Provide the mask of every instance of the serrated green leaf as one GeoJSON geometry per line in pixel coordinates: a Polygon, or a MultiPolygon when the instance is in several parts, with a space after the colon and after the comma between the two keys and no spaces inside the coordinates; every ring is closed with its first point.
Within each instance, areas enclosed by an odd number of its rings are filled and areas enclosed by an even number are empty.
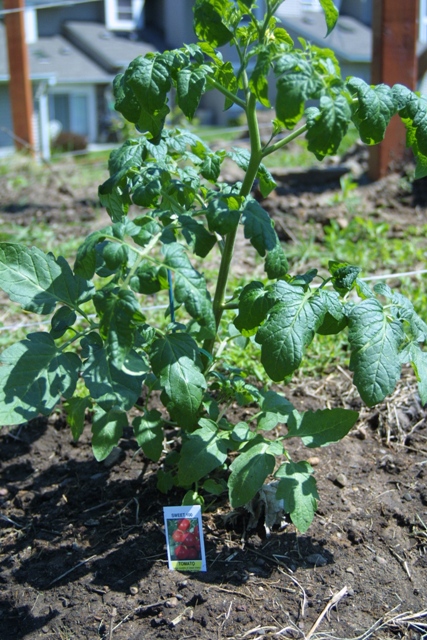
{"type": "Polygon", "coordinates": [[[285,424],[294,409],[293,405],[282,395],[274,391],[271,390],[267,392],[263,392],[263,400],[260,404],[261,413],[257,419],[258,429],[261,430],[272,430],[279,424],[285,424]]]}
{"type": "Polygon", "coordinates": [[[297,463],[291,462],[286,463],[279,468],[275,475],[280,478],[276,492],[276,499],[282,499],[284,502],[284,508],[285,512],[289,513],[293,523],[301,533],[307,531],[314,517],[317,507],[318,494],[315,480],[312,474],[313,470],[309,463],[305,461],[301,461],[297,463]]]}
{"type": "Polygon", "coordinates": [[[348,319],[345,311],[345,307],[337,292],[333,291],[328,291],[323,289],[317,292],[322,298],[327,309],[327,311],[321,325],[317,328],[316,333],[323,335],[334,335],[341,332],[348,325],[348,319]]]}
{"type": "Polygon", "coordinates": [[[222,484],[212,479],[209,479],[204,482],[202,487],[204,491],[205,491],[210,494],[217,496],[221,495],[225,491],[227,490],[227,486],[226,483],[222,484]]]}
{"type": "Polygon", "coordinates": [[[353,112],[352,119],[358,129],[362,141],[368,144],[376,144],[383,140],[386,129],[392,117],[396,112],[396,108],[391,88],[386,85],[382,84],[375,86],[371,86],[359,78],[350,78],[347,83],[348,89],[357,97],[358,101],[353,107],[353,112]]]}
{"type": "Polygon", "coordinates": [[[259,102],[266,107],[270,108],[270,103],[268,93],[269,86],[268,83],[268,78],[271,62],[271,58],[269,50],[260,51],[257,57],[255,66],[249,81],[249,86],[259,102]]]}
{"type": "Polygon", "coordinates": [[[76,396],[71,398],[64,403],[64,409],[67,417],[67,421],[71,429],[73,439],[76,443],[83,432],[85,424],[86,411],[93,406],[89,396],[80,397],[76,396]]]}
{"type": "Polygon", "coordinates": [[[63,336],[66,331],[75,323],[77,319],[77,315],[75,311],[66,306],[62,306],[54,314],[51,320],[51,327],[50,334],[52,338],[57,339],[63,336]]]}
{"type": "Polygon", "coordinates": [[[274,303],[269,296],[267,291],[261,282],[254,281],[243,288],[239,296],[239,315],[234,319],[234,324],[239,331],[244,335],[250,335],[255,332],[253,330],[258,328],[267,316],[268,312],[274,303]]]}
{"type": "Polygon", "coordinates": [[[398,84],[393,86],[392,91],[394,101],[399,114],[406,128],[406,143],[408,147],[412,149],[417,160],[415,179],[419,179],[427,175],[427,103],[424,96],[419,96],[414,93],[404,86],[398,84]]]}
{"type": "Polygon", "coordinates": [[[333,261],[329,261],[329,269],[332,275],[332,282],[334,287],[337,292],[343,295],[351,291],[355,284],[362,269],[347,263],[333,261]]]}
{"type": "Polygon", "coordinates": [[[176,332],[154,341],[151,348],[151,360],[153,371],[160,381],[161,385],[168,397],[168,410],[172,412],[183,429],[190,428],[196,422],[206,386],[206,381],[202,372],[203,368],[197,345],[191,336],[187,334],[176,332]]]}
{"type": "Polygon", "coordinates": [[[92,284],[73,274],[71,269],[66,260],[61,257],[56,258],[51,254],[46,254],[42,251],[34,247],[29,249],[22,245],[11,243],[0,243],[0,287],[7,293],[11,300],[21,305],[23,309],[40,314],[51,314],[58,302],[74,308],[80,303],[90,298],[94,290],[92,284]]]}
{"type": "Polygon", "coordinates": [[[156,293],[162,289],[167,288],[167,270],[163,267],[155,267],[145,264],[139,267],[131,278],[130,281],[130,286],[134,291],[148,295],[156,293]]]}
{"type": "Polygon", "coordinates": [[[240,210],[230,208],[226,199],[216,198],[210,202],[206,211],[206,217],[210,231],[224,236],[235,230],[240,220],[241,213],[240,210]]]}
{"type": "Polygon", "coordinates": [[[421,349],[418,344],[412,343],[410,351],[410,361],[417,379],[418,387],[421,403],[424,407],[427,403],[427,353],[421,349]]]}
{"type": "Polygon", "coordinates": [[[203,258],[207,256],[216,243],[216,236],[208,232],[203,224],[190,216],[182,215],[178,219],[180,224],[182,225],[182,232],[185,239],[196,255],[203,258]]]}
{"type": "MultiPolygon", "coordinates": [[[[232,94],[237,95],[238,89],[238,80],[234,72],[233,64],[229,61],[223,63],[219,63],[215,69],[214,75],[214,79],[222,85],[226,89],[232,94]]],[[[229,109],[234,103],[230,96],[226,96],[225,99],[224,110],[229,109]]]]}
{"type": "Polygon", "coordinates": [[[266,251],[271,251],[277,246],[278,240],[271,218],[265,210],[254,200],[247,202],[242,213],[242,220],[244,228],[244,232],[245,238],[249,239],[251,243],[261,256],[265,256],[266,251]]]}
{"type": "Polygon", "coordinates": [[[111,151],[109,158],[108,165],[110,176],[126,168],[127,169],[133,167],[140,168],[147,155],[146,139],[142,137],[138,139],[131,139],[127,140],[118,148],[111,151]]]}
{"type": "Polygon", "coordinates": [[[164,422],[160,413],[155,409],[150,411],[144,411],[144,414],[135,418],[132,423],[135,436],[138,444],[142,449],[145,455],[151,460],[158,461],[162,453],[163,448],[164,428],[164,422]]]}
{"type": "Polygon", "coordinates": [[[151,114],[163,108],[165,104],[168,93],[171,87],[170,73],[165,59],[160,53],[148,56],[139,56],[130,63],[124,75],[124,80],[132,90],[140,105],[144,107],[151,114]]]}
{"type": "Polygon", "coordinates": [[[201,175],[207,180],[211,182],[216,183],[219,177],[221,169],[221,164],[224,158],[224,153],[206,153],[202,163],[199,168],[201,175]]]}
{"type": "Polygon", "coordinates": [[[267,256],[265,260],[265,270],[269,279],[279,279],[285,276],[288,272],[289,264],[280,242],[277,242],[275,247],[271,250],[267,252],[267,256]]]}
{"type": "Polygon", "coordinates": [[[199,39],[206,41],[214,47],[221,47],[230,41],[233,36],[233,32],[227,24],[227,17],[234,8],[233,4],[228,0],[196,0],[194,8],[194,30],[199,39]]]}
{"type": "Polygon", "coordinates": [[[165,263],[174,272],[175,278],[174,292],[176,301],[184,304],[187,311],[211,336],[215,335],[216,331],[216,325],[211,302],[204,277],[194,269],[189,260],[182,245],[174,243],[164,247],[165,263]]]}
{"type": "Polygon", "coordinates": [[[404,336],[401,323],[388,317],[387,313],[376,299],[370,298],[354,306],[349,315],[349,340],[351,351],[350,368],[354,373],[354,382],[364,402],[369,406],[379,403],[394,390],[396,384],[400,377],[401,369],[399,358],[399,350],[404,336]]]}
{"type": "Polygon", "coordinates": [[[347,434],[357,421],[359,414],[355,411],[339,408],[314,411],[306,411],[302,414],[295,412],[290,415],[288,422],[288,429],[287,438],[296,437],[300,437],[306,447],[322,447],[338,441],[343,438],[347,434]]]}
{"type": "Polygon", "coordinates": [[[106,412],[100,407],[96,407],[94,413],[94,417],[92,425],[92,447],[95,459],[99,462],[105,460],[118,443],[123,434],[123,429],[128,426],[127,413],[115,407],[106,412]]]}
{"type": "Polygon", "coordinates": [[[275,189],[277,185],[269,170],[265,166],[264,164],[260,164],[257,174],[257,178],[259,179],[259,187],[263,198],[267,198],[270,193],[275,189]]]}
{"type": "Polygon", "coordinates": [[[95,273],[97,261],[96,246],[105,240],[106,236],[113,234],[112,227],[107,227],[101,230],[91,233],[80,246],[78,250],[74,266],[74,270],[77,275],[83,278],[89,279],[93,277],[95,273]]]}
{"type": "Polygon", "coordinates": [[[306,136],[308,143],[308,150],[315,154],[316,158],[321,160],[328,155],[332,155],[336,153],[343,138],[347,131],[350,120],[351,110],[345,97],[338,95],[334,100],[327,96],[321,96],[319,108],[311,107],[305,111],[306,118],[306,122],[308,130],[306,136]]]}
{"type": "Polygon", "coordinates": [[[292,129],[299,121],[303,115],[305,102],[307,99],[316,97],[320,87],[319,80],[315,72],[315,68],[296,54],[288,55],[288,54],[281,57],[276,63],[275,72],[279,77],[277,81],[276,110],[277,119],[285,128],[292,129]]]}
{"type": "Polygon", "coordinates": [[[73,395],[78,379],[81,362],[79,357],[75,353],[59,350],[53,339],[48,333],[41,332],[30,334],[23,340],[12,345],[3,352],[0,358],[0,423],[4,425],[19,424],[28,420],[40,414],[49,415],[62,397],[69,398],[73,395]]]}
{"type": "Polygon", "coordinates": [[[227,457],[227,442],[219,436],[218,430],[207,427],[202,427],[189,434],[182,447],[180,461],[178,467],[178,480],[181,485],[186,486],[196,482],[224,463],[227,457]]]}
{"type": "Polygon", "coordinates": [[[201,67],[181,69],[178,73],[177,82],[177,102],[186,117],[191,120],[194,116],[206,86],[206,67],[201,67]]]}
{"type": "Polygon", "coordinates": [[[230,466],[231,474],[228,481],[230,501],[231,507],[236,508],[242,506],[251,500],[262,486],[267,477],[273,472],[275,464],[275,456],[269,452],[269,443],[265,442],[257,442],[241,453],[234,460],[230,466]]]}
{"type": "Polygon", "coordinates": [[[115,406],[128,410],[134,405],[140,395],[144,376],[142,372],[147,370],[144,360],[137,354],[133,352],[133,357],[141,363],[141,372],[129,374],[125,369],[126,359],[122,370],[118,369],[108,357],[101,338],[98,334],[93,332],[81,340],[82,350],[82,356],[85,360],[82,375],[92,398],[106,411],[115,406]]]}
{"type": "Polygon", "coordinates": [[[295,286],[279,280],[274,290],[280,301],[275,304],[263,325],[257,332],[256,341],[262,345],[261,357],[262,363],[268,375],[274,380],[278,381],[283,379],[297,369],[301,362],[306,347],[312,341],[315,332],[322,323],[327,309],[323,298],[309,292],[305,292],[303,287],[295,286]]]}
{"type": "Polygon", "coordinates": [[[94,302],[99,318],[99,332],[106,342],[106,356],[116,368],[121,369],[126,358],[133,346],[136,327],[144,323],[145,319],[140,309],[139,303],[131,290],[119,288],[99,290],[94,297],[94,302]]]}
{"type": "Polygon", "coordinates": [[[334,4],[333,0],[320,0],[320,3],[324,12],[327,28],[327,35],[329,35],[334,28],[338,19],[339,15],[339,11],[334,4]]]}

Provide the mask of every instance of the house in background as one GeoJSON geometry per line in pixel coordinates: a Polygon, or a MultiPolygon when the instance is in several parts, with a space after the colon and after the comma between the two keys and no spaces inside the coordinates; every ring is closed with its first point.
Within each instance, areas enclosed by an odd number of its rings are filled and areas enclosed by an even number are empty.
{"type": "MultiPolygon", "coordinates": [[[[63,130],[82,135],[90,143],[104,140],[112,115],[112,81],[115,75],[123,69],[137,56],[151,51],[177,47],[195,40],[192,25],[194,0],[77,0],[27,0],[25,11],[26,34],[34,101],[34,127],[36,143],[45,155],[49,151],[49,123],[56,120],[63,130]]],[[[333,48],[345,75],[357,75],[369,82],[372,44],[372,0],[334,0],[341,13],[337,26],[327,38],[323,37],[326,28],[319,0],[285,0],[277,12],[277,16],[294,39],[301,36],[319,46],[333,48]]],[[[13,147],[12,124],[8,89],[9,79],[5,28],[1,21],[2,13],[0,0],[0,147],[13,147]]],[[[202,108],[209,113],[213,123],[224,124],[236,114],[231,111],[224,112],[224,99],[217,91],[210,91],[203,99],[202,108]]],[[[427,0],[420,0],[420,47],[427,43],[427,0]]],[[[262,16],[265,0],[259,0],[257,12],[262,16]]],[[[225,56],[231,55],[229,46],[223,50],[225,56]]]]}

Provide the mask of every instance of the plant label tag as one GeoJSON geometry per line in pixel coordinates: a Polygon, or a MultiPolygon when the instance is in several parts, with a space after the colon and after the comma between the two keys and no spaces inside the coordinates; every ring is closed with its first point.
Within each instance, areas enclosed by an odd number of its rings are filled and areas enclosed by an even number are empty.
{"type": "Polygon", "coordinates": [[[167,543],[168,565],[170,570],[189,571],[207,571],[202,524],[201,509],[200,505],[194,505],[191,506],[164,507],[165,534],[167,543]]]}

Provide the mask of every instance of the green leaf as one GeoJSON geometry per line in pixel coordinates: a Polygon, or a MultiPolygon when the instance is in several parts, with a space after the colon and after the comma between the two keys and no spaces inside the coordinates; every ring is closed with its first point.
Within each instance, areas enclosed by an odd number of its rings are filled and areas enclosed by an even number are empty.
{"type": "Polygon", "coordinates": [[[239,315],[234,319],[234,324],[241,333],[246,336],[252,335],[256,329],[260,326],[267,316],[268,312],[274,303],[268,295],[268,291],[261,282],[254,281],[243,288],[239,296],[239,315]]]}
{"type": "Polygon", "coordinates": [[[181,485],[186,486],[196,482],[224,463],[227,457],[227,441],[220,437],[214,422],[212,428],[205,426],[196,430],[188,435],[181,450],[181,455],[178,467],[178,480],[181,485]]]}
{"type": "Polygon", "coordinates": [[[327,309],[327,311],[321,325],[317,328],[316,332],[321,335],[334,335],[341,332],[348,325],[348,319],[345,311],[345,307],[337,292],[322,289],[317,292],[322,298],[327,309]]]}
{"type": "Polygon", "coordinates": [[[161,385],[168,397],[168,410],[172,413],[182,428],[189,428],[196,422],[206,386],[205,378],[202,372],[203,368],[197,344],[189,334],[176,332],[154,341],[151,348],[151,360],[153,371],[160,381],[161,385]]]}
{"type": "Polygon", "coordinates": [[[240,210],[236,209],[230,207],[227,199],[220,198],[216,198],[210,202],[206,211],[206,216],[210,232],[215,232],[224,236],[235,230],[235,229],[239,223],[241,214],[240,210]]]}
{"type": "Polygon", "coordinates": [[[142,449],[145,455],[151,460],[158,461],[162,453],[163,448],[164,428],[164,422],[160,413],[156,410],[144,411],[144,414],[135,418],[132,423],[135,436],[138,444],[142,449]]]}
{"type": "Polygon", "coordinates": [[[139,304],[132,291],[116,287],[112,289],[99,290],[94,297],[94,302],[99,318],[99,332],[106,342],[106,356],[114,366],[120,369],[133,346],[136,327],[145,323],[145,318],[140,310],[139,304]]]}
{"type": "Polygon", "coordinates": [[[55,339],[62,337],[67,330],[75,323],[77,319],[77,315],[75,311],[66,306],[58,308],[52,317],[51,322],[51,326],[50,335],[55,339]]]}
{"type": "Polygon", "coordinates": [[[313,471],[311,465],[305,461],[301,461],[297,463],[288,462],[281,466],[275,474],[280,479],[277,487],[276,498],[284,500],[284,509],[290,516],[293,523],[301,533],[307,531],[314,517],[317,507],[317,501],[319,497],[316,486],[316,482],[312,474],[313,471]]]}
{"type": "Polygon", "coordinates": [[[427,114],[426,101],[424,96],[418,96],[403,85],[397,84],[392,89],[394,101],[400,116],[406,128],[406,143],[409,148],[412,148],[417,160],[415,179],[418,179],[427,175],[427,114]]]}
{"type": "Polygon", "coordinates": [[[257,442],[241,453],[234,460],[230,466],[232,472],[228,481],[231,508],[236,508],[244,505],[251,500],[262,486],[267,477],[273,472],[275,464],[275,456],[269,453],[269,443],[265,442],[257,442]]]}
{"type": "Polygon", "coordinates": [[[75,308],[78,304],[90,298],[94,290],[92,284],[73,274],[70,267],[64,258],[60,257],[56,259],[52,254],[46,254],[33,246],[30,250],[22,245],[10,243],[0,243],[0,286],[9,295],[10,299],[19,304],[27,311],[43,314],[48,314],[52,312],[58,302],[75,308]]]}
{"type": "Polygon", "coordinates": [[[213,479],[209,479],[204,482],[202,486],[203,490],[212,495],[219,496],[227,490],[227,486],[225,482],[223,483],[217,482],[213,479]]]}
{"type": "Polygon", "coordinates": [[[205,90],[206,84],[206,68],[202,66],[198,68],[188,68],[182,69],[178,72],[177,83],[177,102],[186,117],[192,120],[199,104],[201,97],[205,90]]]}
{"type": "Polygon", "coordinates": [[[155,55],[139,56],[130,63],[125,73],[124,80],[132,90],[140,105],[144,107],[148,113],[152,114],[164,107],[168,93],[171,87],[171,83],[170,72],[165,60],[161,54],[153,54],[155,55]]]}
{"type": "Polygon", "coordinates": [[[141,392],[144,373],[147,369],[145,362],[139,355],[131,351],[127,358],[132,358],[130,365],[131,374],[127,369],[128,359],[125,359],[122,370],[118,369],[108,357],[101,338],[98,334],[93,332],[81,340],[82,350],[82,356],[85,360],[82,375],[92,398],[106,411],[115,406],[128,410],[135,404],[141,392]],[[140,370],[135,373],[135,361],[140,362],[140,370]]]}
{"type": "Polygon", "coordinates": [[[280,76],[277,81],[276,110],[276,116],[281,125],[291,130],[300,120],[303,115],[305,102],[307,99],[317,97],[317,94],[321,87],[320,82],[312,65],[298,54],[293,53],[282,56],[278,61],[275,68],[275,73],[280,76]]]}
{"type": "Polygon", "coordinates": [[[256,96],[258,101],[267,108],[271,107],[268,94],[269,85],[268,82],[268,78],[271,62],[270,51],[268,50],[260,51],[257,57],[255,66],[249,81],[249,86],[252,92],[256,96]]]}
{"type": "Polygon", "coordinates": [[[382,84],[375,86],[370,86],[362,80],[358,78],[350,78],[347,83],[348,89],[356,96],[358,101],[353,107],[353,112],[352,119],[358,129],[362,141],[368,144],[376,144],[383,140],[386,129],[392,117],[396,112],[392,91],[387,85],[382,84]]]}
{"type": "Polygon", "coordinates": [[[353,289],[360,273],[361,269],[359,268],[344,262],[329,261],[329,269],[332,275],[332,282],[335,290],[342,295],[344,295],[353,289]]]}
{"type": "Polygon", "coordinates": [[[401,323],[388,317],[387,313],[376,299],[370,298],[354,306],[349,315],[349,341],[351,349],[350,369],[354,372],[354,382],[363,400],[368,406],[372,406],[380,402],[394,390],[396,384],[400,377],[401,369],[399,358],[399,350],[404,336],[401,323]]]}
{"type": "Polygon", "coordinates": [[[251,243],[260,255],[264,256],[267,251],[271,251],[277,246],[278,240],[277,236],[274,230],[273,222],[267,212],[254,200],[247,203],[242,213],[242,220],[244,227],[244,232],[245,238],[249,239],[251,243]]]}
{"type": "Polygon", "coordinates": [[[412,343],[410,351],[410,361],[417,379],[419,392],[421,403],[424,407],[427,403],[427,353],[421,350],[420,346],[418,344],[412,343]]]}
{"type": "Polygon", "coordinates": [[[77,252],[74,268],[75,273],[80,277],[89,279],[94,276],[97,264],[97,259],[96,246],[105,240],[106,236],[113,234],[113,229],[110,225],[102,230],[91,233],[80,246],[77,252]]]}
{"type": "Polygon", "coordinates": [[[52,337],[47,333],[42,332],[29,334],[25,339],[12,345],[1,354],[0,361],[0,423],[4,425],[19,424],[28,420],[40,414],[49,415],[62,398],[70,398],[75,390],[81,364],[80,358],[74,353],[58,349],[52,337]]]}
{"type": "Polygon", "coordinates": [[[347,101],[343,96],[339,95],[333,100],[327,96],[320,97],[320,108],[311,107],[305,111],[306,118],[306,122],[308,130],[306,136],[308,143],[308,150],[314,153],[317,159],[322,160],[325,156],[335,154],[347,130],[350,121],[351,111],[347,101]]]}
{"type": "Polygon", "coordinates": [[[216,243],[216,236],[208,232],[202,223],[187,215],[181,215],[178,219],[180,224],[182,225],[182,232],[185,239],[196,255],[203,258],[207,256],[216,243]]]}
{"type": "Polygon", "coordinates": [[[273,292],[280,299],[271,310],[269,315],[261,328],[257,331],[256,341],[262,345],[261,357],[262,363],[268,375],[274,380],[278,381],[283,379],[297,369],[301,362],[306,347],[312,341],[315,332],[321,325],[327,309],[322,297],[305,291],[303,287],[292,285],[280,280],[274,287],[273,292]]]}
{"type": "Polygon", "coordinates": [[[287,258],[280,243],[281,242],[277,242],[275,247],[272,250],[268,251],[267,256],[265,260],[265,270],[269,279],[279,279],[284,277],[288,272],[289,266],[287,258]]]}
{"type": "Polygon", "coordinates": [[[164,247],[165,261],[165,265],[174,271],[175,279],[175,285],[174,290],[175,298],[178,303],[183,303],[188,313],[212,336],[216,334],[216,325],[209,293],[207,290],[205,280],[203,276],[195,270],[188,259],[183,246],[177,243],[173,243],[164,247]]]}
{"type": "Polygon", "coordinates": [[[261,413],[257,419],[258,429],[263,430],[272,430],[279,424],[286,424],[294,409],[293,405],[282,395],[274,391],[271,390],[267,392],[263,392],[263,400],[260,404],[261,413]]]}
{"type": "Polygon", "coordinates": [[[357,411],[348,410],[340,408],[311,411],[307,411],[301,414],[297,412],[291,414],[288,421],[288,429],[287,438],[300,436],[305,446],[310,447],[318,447],[325,446],[340,440],[347,434],[357,421],[359,415],[357,411]]]}
{"type": "Polygon", "coordinates": [[[216,153],[206,153],[204,157],[203,161],[199,169],[202,176],[207,180],[211,182],[216,183],[219,177],[221,168],[221,164],[224,158],[224,155],[221,151],[216,153]]]}
{"type": "Polygon", "coordinates": [[[77,396],[69,399],[64,403],[64,409],[67,417],[67,421],[71,429],[73,439],[76,443],[83,432],[85,424],[86,411],[92,407],[92,403],[89,396],[81,397],[77,396]]]}
{"type": "Polygon", "coordinates": [[[123,434],[123,429],[128,426],[127,413],[115,407],[106,412],[100,407],[95,407],[94,417],[92,425],[92,447],[95,459],[99,462],[105,460],[118,443],[123,434]]]}
{"type": "Polygon", "coordinates": [[[137,168],[141,167],[147,155],[146,138],[142,137],[138,139],[131,139],[127,140],[118,148],[111,151],[109,158],[108,165],[109,171],[111,176],[125,168],[128,169],[133,167],[137,168]]]}
{"type": "Polygon", "coordinates": [[[221,47],[231,40],[233,36],[233,32],[227,24],[227,17],[234,8],[230,0],[196,0],[194,8],[194,29],[196,34],[200,40],[204,40],[214,47],[221,47]]]}
{"type": "Polygon", "coordinates": [[[327,35],[329,35],[334,28],[338,19],[339,15],[339,11],[334,4],[333,0],[320,0],[320,3],[324,12],[327,28],[327,35]]]}
{"type": "Polygon", "coordinates": [[[259,184],[261,195],[265,198],[275,189],[277,185],[269,170],[265,166],[264,164],[260,164],[257,174],[257,178],[259,179],[259,184]]]}

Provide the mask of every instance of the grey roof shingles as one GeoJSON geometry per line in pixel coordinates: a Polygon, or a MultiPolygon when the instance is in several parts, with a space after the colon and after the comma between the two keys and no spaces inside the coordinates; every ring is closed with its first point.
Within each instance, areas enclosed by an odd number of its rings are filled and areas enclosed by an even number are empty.
{"type": "Polygon", "coordinates": [[[127,67],[129,63],[139,55],[144,55],[149,52],[153,52],[157,50],[149,44],[144,42],[130,39],[124,36],[120,36],[109,31],[101,24],[83,21],[68,21],[63,26],[63,32],[67,38],[93,59],[97,61],[104,69],[111,73],[116,73],[127,67]]]}
{"type": "Polygon", "coordinates": [[[326,38],[326,26],[323,12],[305,12],[298,16],[286,16],[286,2],[276,11],[276,15],[280,20],[285,29],[296,32],[305,39],[318,46],[331,48],[339,58],[352,62],[361,62],[370,63],[372,54],[372,29],[351,17],[343,15],[339,17],[336,27],[326,38]]]}
{"type": "MultiPolygon", "coordinates": [[[[52,77],[61,83],[88,83],[102,84],[111,83],[112,75],[103,69],[62,36],[58,36],[40,38],[36,43],[28,45],[28,50],[30,70],[30,78],[35,79],[52,77]]],[[[0,81],[7,81],[9,77],[5,27],[0,22],[0,81]]]]}

